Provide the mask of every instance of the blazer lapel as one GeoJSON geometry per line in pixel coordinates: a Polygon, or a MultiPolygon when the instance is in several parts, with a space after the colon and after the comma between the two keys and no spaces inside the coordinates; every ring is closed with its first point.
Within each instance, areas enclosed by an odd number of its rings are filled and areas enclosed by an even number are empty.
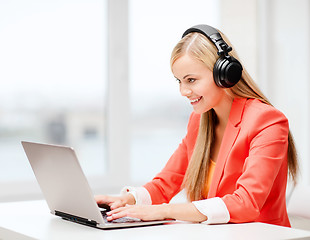
{"type": "Polygon", "coordinates": [[[229,120],[226,127],[222,141],[218,157],[211,184],[208,195],[208,198],[215,197],[217,192],[218,186],[223,174],[223,172],[228,155],[237,137],[240,130],[239,124],[241,121],[243,111],[247,99],[243,98],[235,98],[232,105],[229,117],[229,120]]]}

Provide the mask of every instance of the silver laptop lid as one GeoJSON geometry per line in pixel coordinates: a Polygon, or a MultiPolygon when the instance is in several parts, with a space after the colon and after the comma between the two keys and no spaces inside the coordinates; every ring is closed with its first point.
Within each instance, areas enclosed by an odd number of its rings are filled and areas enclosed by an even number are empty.
{"type": "Polygon", "coordinates": [[[92,223],[95,221],[100,224],[104,224],[103,218],[100,212],[86,178],[81,168],[74,150],[69,147],[21,141],[24,149],[35,175],[52,214],[59,215],[58,212],[81,217],[87,219],[92,223]]]}

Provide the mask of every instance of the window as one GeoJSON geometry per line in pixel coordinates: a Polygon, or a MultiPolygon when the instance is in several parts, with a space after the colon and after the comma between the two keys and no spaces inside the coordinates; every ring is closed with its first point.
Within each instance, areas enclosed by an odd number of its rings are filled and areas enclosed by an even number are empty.
{"type": "MultiPolygon", "coordinates": [[[[299,70],[299,65],[290,60],[297,56],[290,46],[294,38],[286,34],[293,25],[282,24],[289,9],[293,9],[294,1],[286,0],[286,5],[279,1],[272,2],[264,1],[255,6],[255,1],[239,4],[229,1],[205,0],[168,0],[147,1],[139,0],[43,0],[12,0],[0,2],[0,78],[2,83],[0,91],[0,201],[8,198],[10,194],[28,195],[35,180],[20,143],[23,140],[69,145],[75,148],[84,171],[94,190],[101,193],[115,193],[125,184],[139,185],[151,180],[154,175],[161,170],[186,133],[186,126],[192,107],[179,93],[178,86],[170,70],[170,53],[184,30],[195,24],[206,23],[222,29],[232,41],[251,74],[274,104],[288,116],[301,158],[303,175],[309,184],[308,144],[309,128],[306,123],[309,117],[306,81],[309,72],[306,67],[299,70]],[[301,84],[291,84],[291,72],[295,72],[295,79],[301,84]],[[239,28],[248,33],[240,39],[239,28]],[[302,108],[293,107],[302,103],[302,108]],[[283,90],[278,91],[276,84],[283,90]]],[[[290,12],[295,20],[297,15],[304,20],[294,25],[293,30],[302,35],[301,42],[306,43],[309,39],[307,24],[308,2],[303,0],[297,10],[290,12]]],[[[305,62],[309,61],[305,50],[298,55],[305,62]]],[[[309,44],[302,44],[307,48],[309,44]]]]}
{"type": "MultiPolygon", "coordinates": [[[[20,142],[22,140],[68,145],[75,148],[86,175],[93,176],[101,175],[106,171],[105,152],[105,104],[107,52],[106,45],[106,2],[102,0],[89,0],[85,1],[65,0],[60,1],[48,0],[43,1],[37,0],[14,0],[0,2],[0,77],[1,81],[0,98],[0,183],[23,182],[34,178],[20,142]]],[[[1,194],[5,194],[6,189],[1,189],[1,194]]]]}

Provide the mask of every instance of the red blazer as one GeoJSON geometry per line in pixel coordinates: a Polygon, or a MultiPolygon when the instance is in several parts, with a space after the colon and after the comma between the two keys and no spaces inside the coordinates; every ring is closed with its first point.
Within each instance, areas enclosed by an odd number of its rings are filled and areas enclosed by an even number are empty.
{"type": "MultiPolygon", "coordinates": [[[[209,192],[207,198],[219,197],[223,200],[230,214],[230,222],[237,223],[254,221],[287,226],[291,226],[287,215],[286,206],[287,162],[288,134],[289,130],[288,121],[284,115],[273,107],[254,99],[236,98],[233,103],[222,142],[209,192]]],[[[150,182],[144,185],[150,194],[153,204],[166,203],[181,190],[181,186],[188,164],[193,152],[199,128],[200,115],[192,113],[188,125],[188,133],[160,173],[150,182]]]]}

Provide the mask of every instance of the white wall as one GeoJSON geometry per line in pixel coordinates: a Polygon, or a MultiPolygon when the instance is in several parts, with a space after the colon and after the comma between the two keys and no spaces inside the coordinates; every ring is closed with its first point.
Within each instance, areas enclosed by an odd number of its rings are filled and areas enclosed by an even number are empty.
{"type": "Polygon", "coordinates": [[[309,102],[310,88],[309,84],[310,76],[309,68],[310,62],[309,56],[310,50],[310,4],[308,0],[221,0],[221,21],[223,30],[230,38],[234,44],[245,66],[266,95],[275,106],[286,114],[289,120],[291,130],[295,139],[300,163],[300,182],[310,184],[310,165],[309,161],[310,153],[310,117],[309,102]]]}

